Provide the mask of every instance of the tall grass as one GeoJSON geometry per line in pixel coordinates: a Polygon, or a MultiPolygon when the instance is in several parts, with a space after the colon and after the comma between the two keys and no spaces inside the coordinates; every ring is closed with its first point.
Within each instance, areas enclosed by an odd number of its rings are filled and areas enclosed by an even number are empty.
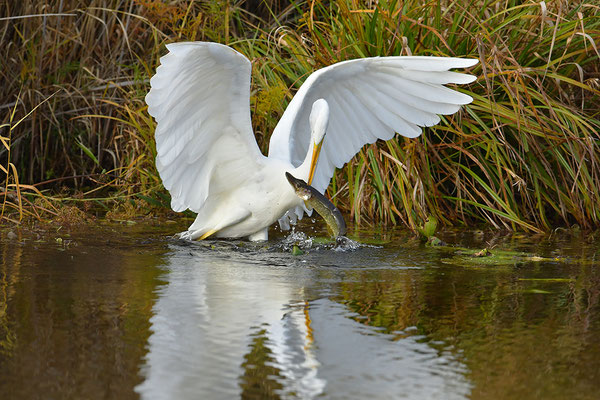
{"type": "Polygon", "coordinates": [[[481,63],[471,71],[479,77],[471,86],[457,88],[475,98],[473,103],[414,140],[400,138],[367,146],[334,177],[328,193],[340,208],[358,223],[404,224],[414,229],[431,214],[444,224],[488,223],[501,228],[535,231],[547,230],[557,225],[574,225],[589,228],[600,226],[600,70],[600,6],[559,1],[540,2],[502,1],[399,1],[359,2],[350,0],[297,2],[165,2],[148,0],[62,1],[59,6],[24,0],[18,3],[0,5],[0,17],[20,17],[0,20],[2,114],[0,161],[5,178],[3,218],[42,208],[40,215],[58,211],[56,189],[64,184],[70,188],[62,198],[111,206],[111,201],[140,198],[154,205],[169,204],[154,167],[153,125],[142,100],[165,43],[184,40],[210,40],[230,44],[253,60],[252,106],[254,130],[263,151],[276,122],[300,84],[314,69],[351,58],[382,55],[436,55],[476,57],[481,63]],[[40,18],[34,14],[58,13],[40,18]]]}

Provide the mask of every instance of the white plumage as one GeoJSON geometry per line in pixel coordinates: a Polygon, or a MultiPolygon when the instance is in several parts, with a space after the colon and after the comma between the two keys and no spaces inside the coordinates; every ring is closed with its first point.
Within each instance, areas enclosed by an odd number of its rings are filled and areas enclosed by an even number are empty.
{"type": "Polygon", "coordinates": [[[278,219],[283,229],[303,215],[304,205],[285,178],[285,171],[308,182],[311,169],[318,159],[311,184],[321,192],[325,192],[336,167],[342,167],[366,144],[380,139],[389,140],[397,133],[407,137],[418,137],[421,133],[421,127],[434,125],[440,121],[438,114],[453,114],[463,105],[472,101],[471,97],[443,86],[448,83],[465,84],[473,81],[475,76],[447,71],[452,68],[464,68],[477,64],[475,59],[432,57],[381,57],[357,59],[338,63],[319,70],[310,75],[293,98],[271,136],[268,158],[260,152],[252,131],[250,111],[251,62],[237,51],[218,43],[191,42],[166,45],[169,53],[162,58],[146,98],[149,112],[156,120],[157,169],[172,198],[172,208],[176,211],[191,210],[199,214],[182,238],[200,239],[213,235],[219,237],[247,237],[253,240],[267,239],[268,227],[278,219]]]}

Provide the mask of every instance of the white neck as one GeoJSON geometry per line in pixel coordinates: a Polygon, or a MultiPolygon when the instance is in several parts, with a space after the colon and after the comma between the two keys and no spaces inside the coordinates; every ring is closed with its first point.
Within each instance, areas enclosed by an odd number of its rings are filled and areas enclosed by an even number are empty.
{"type": "Polygon", "coordinates": [[[329,107],[327,101],[321,98],[315,101],[312,105],[311,112],[309,116],[310,134],[311,132],[308,151],[302,164],[294,170],[294,176],[301,179],[310,184],[308,181],[310,176],[310,170],[315,143],[318,142],[322,144],[329,120],[329,107]]]}
{"type": "Polygon", "coordinates": [[[314,142],[311,137],[309,148],[306,155],[304,160],[301,165],[291,172],[296,178],[301,179],[308,183],[308,181],[310,170],[310,166],[312,159],[312,155],[314,147],[314,142]]]}

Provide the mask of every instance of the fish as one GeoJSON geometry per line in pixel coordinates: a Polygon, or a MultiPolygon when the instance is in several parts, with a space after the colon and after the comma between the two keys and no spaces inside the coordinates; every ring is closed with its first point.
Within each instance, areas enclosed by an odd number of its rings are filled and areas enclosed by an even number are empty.
{"type": "Polygon", "coordinates": [[[296,178],[287,171],[285,174],[288,181],[294,189],[295,193],[301,198],[309,209],[313,209],[324,219],[327,224],[328,229],[334,238],[338,238],[346,234],[346,224],[341,213],[326,197],[313,187],[307,184],[304,180],[296,178]]]}

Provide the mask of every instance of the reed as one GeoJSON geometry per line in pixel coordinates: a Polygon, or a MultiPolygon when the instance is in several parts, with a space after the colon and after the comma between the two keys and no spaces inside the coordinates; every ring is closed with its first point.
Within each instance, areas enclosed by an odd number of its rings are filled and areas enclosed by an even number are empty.
{"type": "Polygon", "coordinates": [[[184,40],[210,40],[230,44],[253,60],[252,108],[254,129],[261,148],[266,150],[270,133],[299,85],[314,69],[351,58],[382,55],[429,55],[477,57],[481,63],[470,71],[479,77],[471,86],[457,88],[474,97],[474,102],[416,139],[399,138],[366,146],[347,166],[337,172],[328,191],[334,202],[358,224],[402,224],[415,229],[432,214],[442,225],[483,223],[511,230],[542,231],[561,225],[591,228],[600,226],[600,42],[600,6],[562,1],[534,2],[508,1],[399,1],[359,2],[350,0],[297,2],[164,2],[147,0],[61,1],[61,7],[25,0],[18,3],[0,5],[0,18],[20,17],[0,20],[2,117],[0,163],[4,179],[2,218],[16,220],[25,214],[47,219],[65,202],[109,207],[138,198],[159,210],[169,204],[154,167],[153,123],[142,100],[165,43],[184,40]],[[58,15],[39,17],[32,15],[52,12],[58,15]]]}

